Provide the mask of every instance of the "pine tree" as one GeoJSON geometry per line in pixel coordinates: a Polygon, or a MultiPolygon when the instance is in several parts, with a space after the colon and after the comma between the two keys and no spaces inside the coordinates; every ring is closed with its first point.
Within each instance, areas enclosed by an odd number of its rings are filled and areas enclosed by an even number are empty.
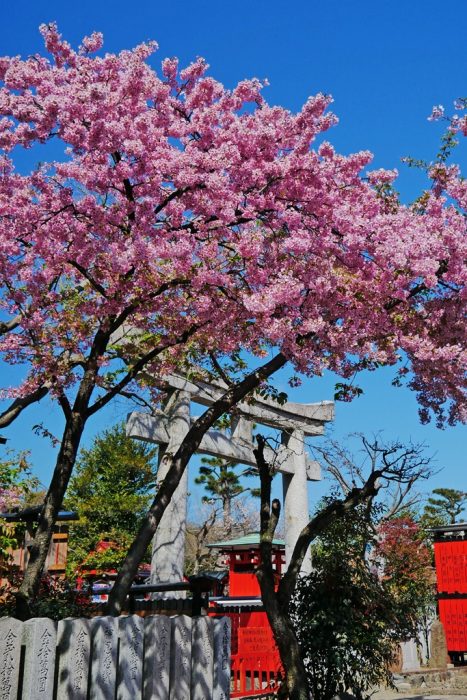
{"type": "Polygon", "coordinates": [[[203,501],[209,503],[214,503],[220,501],[222,505],[223,521],[224,526],[228,529],[232,513],[232,500],[250,490],[251,495],[256,497],[260,494],[258,489],[243,486],[240,481],[242,477],[248,477],[257,473],[251,468],[245,468],[240,472],[234,471],[239,464],[232,461],[228,461],[215,457],[204,457],[199,471],[200,475],[194,480],[196,484],[203,485],[209,495],[203,497],[203,501]]]}
{"type": "Polygon", "coordinates": [[[456,523],[459,516],[463,513],[467,499],[467,493],[456,489],[446,488],[433,489],[433,494],[440,497],[438,498],[429,497],[422,516],[423,525],[427,526],[447,525],[456,523]]]}

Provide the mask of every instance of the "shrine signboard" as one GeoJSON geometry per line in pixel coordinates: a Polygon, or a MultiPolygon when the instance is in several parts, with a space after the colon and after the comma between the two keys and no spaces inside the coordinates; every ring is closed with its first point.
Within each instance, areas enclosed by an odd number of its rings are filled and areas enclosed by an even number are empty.
{"type": "Polygon", "coordinates": [[[248,654],[269,653],[276,650],[271,629],[268,625],[263,627],[242,627],[238,629],[238,649],[241,654],[248,654]]]}

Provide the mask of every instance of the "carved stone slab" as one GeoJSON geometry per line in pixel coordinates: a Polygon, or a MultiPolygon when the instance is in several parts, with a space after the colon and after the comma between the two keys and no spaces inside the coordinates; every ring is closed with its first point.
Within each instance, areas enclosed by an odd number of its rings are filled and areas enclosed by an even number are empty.
{"type": "Polygon", "coordinates": [[[192,619],[192,664],[191,687],[191,696],[192,700],[212,700],[213,676],[213,622],[208,616],[197,617],[192,619]]]}
{"type": "Polygon", "coordinates": [[[67,700],[71,698],[75,700],[86,700],[87,694],[91,647],[91,621],[86,619],[76,619],[68,618],[58,622],[57,641],[59,656],[59,665],[57,687],[57,700],[67,700]]]}
{"type": "Polygon", "coordinates": [[[115,696],[116,682],[116,671],[118,636],[117,619],[111,616],[107,617],[96,618],[92,620],[92,646],[91,679],[90,700],[114,700],[115,696]]]}
{"type": "Polygon", "coordinates": [[[48,618],[37,618],[26,621],[23,625],[23,642],[25,646],[25,661],[23,681],[23,691],[22,696],[23,700],[52,700],[53,694],[56,648],[56,623],[48,618]]]}
{"type": "Polygon", "coordinates": [[[230,619],[226,617],[213,619],[213,650],[214,658],[213,681],[213,689],[212,700],[228,700],[230,697],[230,669],[231,647],[231,624],[230,619]]]}
{"type": "Polygon", "coordinates": [[[431,629],[431,654],[429,662],[429,667],[446,670],[447,666],[447,661],[448,657],[447,652],[446,636],[443,625],[439,619],[435,619],[432,624],[431,629]]]}
{"type": "Polygon", "coordinates": [[[171,652],[170,659],[170,700],[190,700],[191,674],[191,654],[192,620],[189,616],[173,616],[172,621],[171,652]]]}
{"type": "Polygon", "coordinates": [[[411,671],[420,671],[420,666],[419,651],[418,646],[416,640],[412,639],[401,643],[402,661],[402,672],[411,671]]]}
{"type": "Polygon", "coordinates": [[[10,617],[0,618],[0,678],[1,700],[16,700],[18,691],[19,672],[23,623],[15,618],[10,617]]]}
{"type": "Polygon", "coordinates": [[[143,663],[144,643],[144,620],[140,617],[136,615],[119,618],[119,635],[120,639],[118,673],[117,700],[133,700],[141,698],[142,688],[143,663]]]}
{"type": "Polygon", "coordinates": [[[145,619],[145,626],[144,677],[143,700],[168,700],[169,696],[170,665],[171,647],[171,619],[163,615],[156,615],[145,619]]]}

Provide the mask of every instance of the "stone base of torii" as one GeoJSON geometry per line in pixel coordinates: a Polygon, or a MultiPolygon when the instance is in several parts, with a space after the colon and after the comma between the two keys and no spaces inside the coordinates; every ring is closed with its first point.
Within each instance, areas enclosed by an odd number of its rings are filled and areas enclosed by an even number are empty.
{"type": "MultiPolygon", "coordinates": [[[[293,549],[299,534],[309,520],[309,510],[307,481],[317,481],[321,479],[320,465],[306,455],[304,437],[323,435],[325,423],[334,420],[334,403],[330,401],[312,404],[287,403],[280,405],[272,400],[256,397],[248,403],[242,402],[236,406],[234,427],[229,431],[209,430],[204,436],[197,452],[256,467],[253,451],[252,422],[281,430],[282,440],[279,449],[266,454],[266,458],[273,463],[282,476],[283,487],[286,566],[288,566],[293,549]]],[[[167,476],[162,457],[165,452],[174,453],[182,442],[195,418],[191,416],[191,402],[209,406],[222,396],[226,389],[222,384],[203,382],[194,383],[179,375],[171,375],[165,379],[171,391],[163,409],[154,415],[137,412],[130,413],[127,423],[127,434],[134,438],[158,444],[160,468],[157,477],[158,484],[167,476]]],[[[188,485],[188,469],[184,474],[162,518],[154,538],[150,580],[153,585],[183,580],[184,571],[185,543],[188,485]]],[[[309,554],[303,562],[302,573],[311,572],[311,558],[309,554]]]]}

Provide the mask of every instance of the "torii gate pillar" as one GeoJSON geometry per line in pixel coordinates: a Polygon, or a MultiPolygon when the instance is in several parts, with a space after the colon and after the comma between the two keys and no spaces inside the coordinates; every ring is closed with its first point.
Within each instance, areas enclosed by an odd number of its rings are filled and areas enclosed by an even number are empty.
{"type": "MultiPolygon", "coordinates": [[[[177,487],[162,517],[153,539],[150,582],[156,584],[183,580],[184,572],[186,520],[187,512],[188,478],[188,472],[186,468],[177,487]]],[[[169,442],[164,445],[160,444],[159,457],[159,467],[157,477],[157,485],[161,484],[166,476],[170,465],[165,456],[173,455],[180,446],[190,427],[190,410],[191,396],[189,392],[176,390],[170,396],[164,407],[164,411],[167,416],[167,423],[169,438],[169,442]]],[[[170,597],[184,597],[184,592],[171,592],[170,597]]]]}
{"type": "MultiPolygon", "coordinates": [[[[285,547],[286,569],[289,566],[293,550],[301,531],[307,524],[309,520],[308,490],[307,479],[307,466],[303,431],[296,429],[289,432],[282,432],[282,443],[286,445],[289,451],[289,459],[293,464],[292,473],[282,473],[284,511],[285,547]]],[[[311,573],[312,567],[310,548],[307,552],[302,564],[301,571],[304,575],[311,573]]]]}

